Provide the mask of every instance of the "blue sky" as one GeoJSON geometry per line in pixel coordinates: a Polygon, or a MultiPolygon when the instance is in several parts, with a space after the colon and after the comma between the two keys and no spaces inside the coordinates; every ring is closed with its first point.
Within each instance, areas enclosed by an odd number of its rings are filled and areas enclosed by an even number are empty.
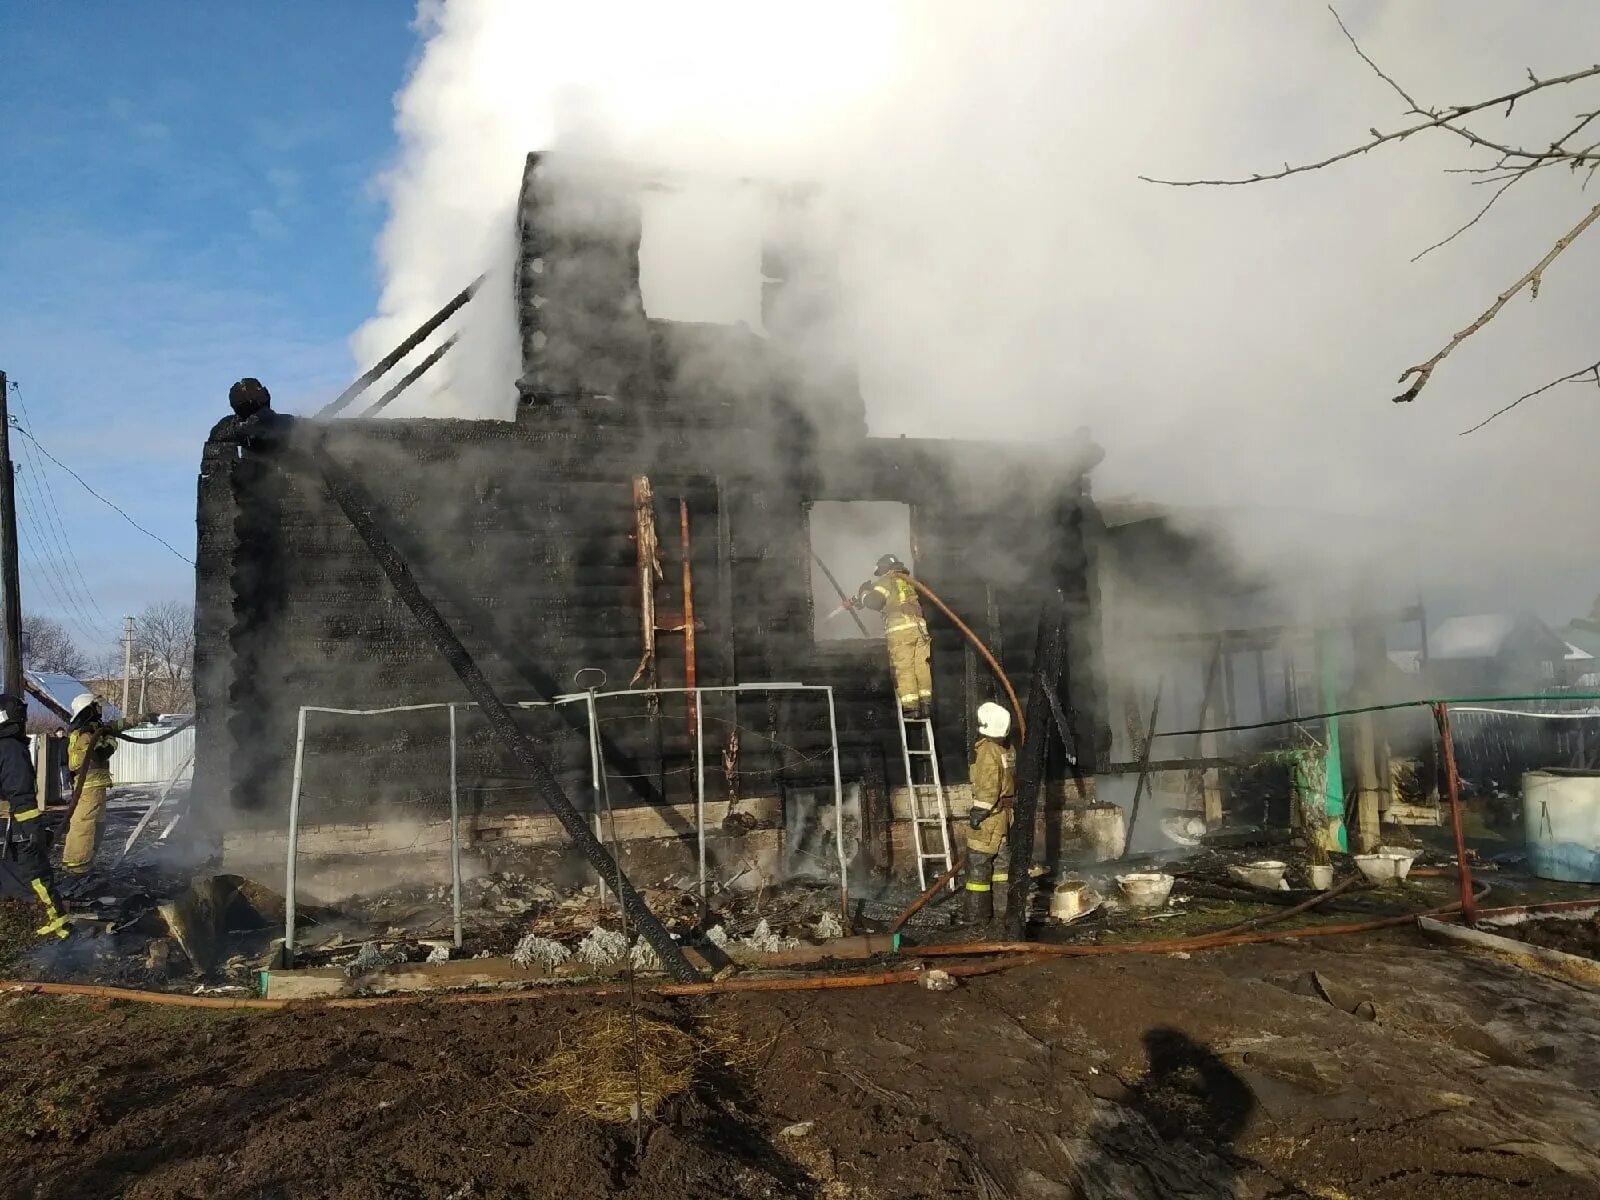
{"type": "MultiPolygon", "coordinates": [[[[0,6],[5,67],[0,90],[0,366],[18,386],[11,405],[45,447],[151,530],[193,557],[195,476],[206,429],[227,411],[226,388],[241,375],[259,375],[272,390],[278,407],[292,411],[333,395],[356,371],[345,339],[373,311],[377,290],[373,246],[385,209],[373,183],[394,151],[392,102],[416,50],[411,6],[398,0],[206,5],[163,0],[59,4],[13,0],[0,6]]],[[[136,531],[14,435],[22,529],[24,609],[61,619],[90,651],[115,638],[119,618],[159,599],[192,600],[192,568],[136,531]]]]}

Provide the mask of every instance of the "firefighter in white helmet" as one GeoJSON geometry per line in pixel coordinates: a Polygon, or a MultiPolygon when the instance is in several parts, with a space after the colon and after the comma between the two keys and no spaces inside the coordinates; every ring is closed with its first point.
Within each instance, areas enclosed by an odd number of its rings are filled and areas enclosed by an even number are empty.
{"type": "Polygon", "coordinates": [[[68,830],[62,853],[62,868],[69,874],[86,874],[92,865],[98,845],[106,807],[107,796],[112,784],[110,761],[116,750],[117,734],[153,719],[105,721],[98,700],[93,694],[85,692],[76,697],[71,704],[71,720],[68,727],[68,765],[73,779],[73,799],[68,815],[68,830]]]}
{"type": "Polygon", "coordinates": [[[996,860],[1006,843],[1011,824],[1014,795],[1015,751],[1005,743],[1011,728],[1011,714],[998,703],[986,702],[978,707],[977,716],[980,738],[975,745],[970,769],[971,805],[968,816],[965,916],[966,922],[976,924],[990,921],[994,915],[994,889],[998,884],[1003,892],[1009,881],[1009,871],[996,871],[996,860]]]}

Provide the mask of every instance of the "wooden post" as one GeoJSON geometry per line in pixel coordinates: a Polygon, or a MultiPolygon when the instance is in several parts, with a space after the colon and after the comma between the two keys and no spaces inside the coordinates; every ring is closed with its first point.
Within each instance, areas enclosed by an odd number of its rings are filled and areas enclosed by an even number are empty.
{"type": "MultiPolygon", "coordinates": [[[[1357,808],[1356,849],[1361,852],[1374,852],[1381,843],[1381,813],[1393,801],[1384,790],[1379,762],[1378,741],[1374,714],[1366,713],[1355,717],[1355,757],[1357,773],[1357,808]]],[[[1383,665],[1387,661],[1382,630],[1373,621],[1361,621],[1352,630],[1355,665],[1355,685],[1352,698],[1358,706],[1375,703],[1383,665]]]]}
{"type": "Polygon", "coordinates": [[[1011,876],[1008,889],[1006,921],[1009,938],[1021,941],[1028,921],[1033,885],[1030,870],[1033,859],[1035,820],[1044,786],[1047,752],[1054,724],[1048,712],[1047,688],[1054,688],[1059,681],[1065,646],[1066,600],[1061,589],[1053,589],[1047,598],[1041,617],[1026,708],[1032,733],[1024,739],[1017,756],[1013,821],[1008,841],[1011,876]]]}
{"type": "Polygon", "coordinates": [[[1382,793],[1379,784],[1373,714],[1365,713],[1357,716],[1354,721],[1356,767],[1358,784],[1355,847],[1358,852],[1369,853],[1376,851],[1381,842],[1380,810],[1382,793]]]}
{"type": "Polygon", "coordinates": [[[24,694],[21,625],[21,607],[14,474],[9,448],[8,384],[6,374],[0,370],[0,602],[3,606],[3,644],[0,649],[4,656],[3,679],[5,693],[21,698],[24,694]]]}
{"type": "Polygon", "coordinates": [[[1439,734],[1446,775],[1448,796],[1451,810],[1453,834],[1456,851],[1462,913],[1464,922],[1470,927],[1476,925],[1475,903],[1462,822],[1459,792],[1459,778],[1454,751],[1453,735],[1447,704],[1435,702],[1432,707],[1439,734]]]}
{"type": "Polygon", "coordinates": [[[123,682],[121,698],[121,710],[124,718],[128,718],[131,701],[132,667],[132,659],[134,639],[134,617],[125,617],[123,642],[124,656],[123,682]]]}
{"type": "MultiPolygon", "coordinates": [[[[1197,727],[1204,728],[1211,723],[1211,717],[1217,710],[1219,676],[1224,654],[1223,641],[1219,636],[1207,670],[1197,727]]],[[[1222,791],[1219,771],[1214,768],[1203,768],[1201,774],[1203,818],[1208,830],[1216,829],[1222,824],[1222,791]]],[[[1205,759],[1216,758],[1218,749],[1217,734],[1202,733],[1199,738],[1197,757],[1205,759]]]]}

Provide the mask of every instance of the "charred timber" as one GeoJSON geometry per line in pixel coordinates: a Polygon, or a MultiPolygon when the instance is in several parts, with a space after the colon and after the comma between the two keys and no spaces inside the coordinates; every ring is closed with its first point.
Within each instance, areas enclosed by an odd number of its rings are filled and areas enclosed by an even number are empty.
{"type": "Polygon", "coordinates": [[[386,574],[390,582],[477,704],[496,735],[512,750],[542,800],[547,804],[575,845],[603,879],[615,881],[621,903],[670,975],[682,982],[695,981],[699,976],[663,925],[657,920],[612,856],[596,838],[563,791],[553,771],[518,726],[515,719],[459,639],[422,590],[402,557],[373,519],[371,502],[317,441],[309,447],[310,460],[323,479],[329,493],[386,574]]]}

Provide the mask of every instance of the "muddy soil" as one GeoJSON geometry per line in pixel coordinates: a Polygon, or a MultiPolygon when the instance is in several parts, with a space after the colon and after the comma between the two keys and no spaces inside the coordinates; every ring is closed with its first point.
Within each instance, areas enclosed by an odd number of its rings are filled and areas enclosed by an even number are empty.
{"type": "Polygon", "coordinates": [[[913,986],[642,1001],[649,1014],[758,1052],[730,1063],[708,1053],[694,1088],[668,1101],[634,1153],[634,1130],[582,1118],[527,1084],[572,1018],[621,1001],[570,997],[505,1002],[235,1015],[36,997],[0,1002],[8,1078],[0,1099],[1,1196],[178,1198],[641,1197],[992,1198],[1063,1200],[1072,1197],[1592,1197],[1600,1193],[1599,1013],[1589,992],[1423,944],[1408,934],[1378,941],[1251,946],[1195,957],[1097,958],[1025,966],[938,994],[913,986]]]}
{"type": "Polygon", "coordinates": [[[1600,920],[1576,920],[1546,919],[1495,929],[1497,933],[1537,946],[1593,959],[1600,960],[1600,920]]]}

